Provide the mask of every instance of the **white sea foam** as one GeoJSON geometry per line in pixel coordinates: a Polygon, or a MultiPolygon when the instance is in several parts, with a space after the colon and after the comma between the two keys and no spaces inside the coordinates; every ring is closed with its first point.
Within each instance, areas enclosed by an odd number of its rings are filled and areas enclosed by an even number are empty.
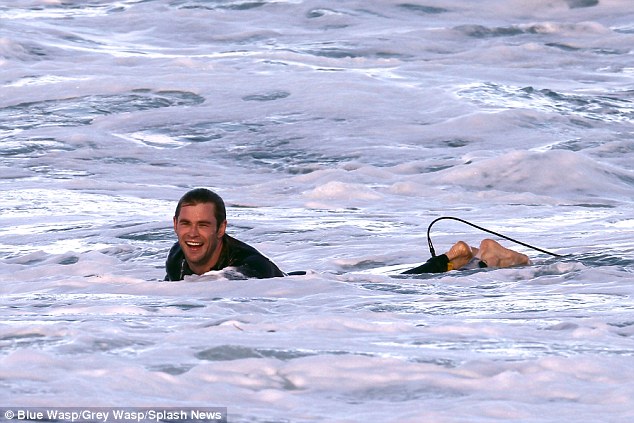
{"type": "MultiPolygon", "coordinates": [[[[0,404],[24,406],[227,406],[231,422],[354,422],[633,421],[632,285],[633,88],[631,53],[634,37],[628,0],[362,2],[149,0],[93,1],[84,4],[42,0],[17,0],[0,6],[0,294],[0,404]],[[255,246],[286,271],[307,270],[307,275],[263,280],[237,280],[230,269],[163,283],[165,255],[175,240],[171,220],[176,201],[189,187],[209,186],[226,199],[230,234],[255,246]],[[428,258],[426,231],[434,217],[456,216],[564,256],[557,258],[502,239],[502,243],[530,255],[532,266],[414,276],[398,274],[428,258]]],[[[430,231],[439,254],[460,238],[475,245],[487,234],[453,221],[438,221],[430,231]]]]}

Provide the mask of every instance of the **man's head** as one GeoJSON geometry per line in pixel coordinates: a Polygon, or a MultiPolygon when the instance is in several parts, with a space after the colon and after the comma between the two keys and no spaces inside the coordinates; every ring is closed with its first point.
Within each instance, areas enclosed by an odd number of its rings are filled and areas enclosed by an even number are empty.
{"type": "Polygon", "coordinates": [[[204,188],[197,188],[189,191],[182,196],[177,205],[175,212],[174,218],[176,221],[179,217],[182,207],[186,205],[194,205],[204,203],[210,203],[214,205],[214,209],[215,211],[214,216],[218,225],[219,225],[226,220],[226,208],[223,200],[219,195],[212,191],[204,188]]]}
{"type": "Polygon", "coordinates": [[[195,274],[202,274],[210,270],[217,263],[222,247],[222,241],[226,228],[226,210],[222,198],[212,191],[202,188],[198,188],[188,192],[182,197],[177,205],[173,221],[178,240],[190,268],[195,274]]]}

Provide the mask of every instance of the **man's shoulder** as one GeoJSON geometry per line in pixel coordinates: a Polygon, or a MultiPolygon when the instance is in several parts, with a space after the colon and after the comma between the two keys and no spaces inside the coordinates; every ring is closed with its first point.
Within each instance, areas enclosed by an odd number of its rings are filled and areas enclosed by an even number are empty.
{"type": "Polygon", "coordinates": [[[225,234],[223,237],[223,244],[225,249],[226,247],[228,251],[232,251],[238,253],[242,253],[248,255],[262,255],[256,248],[229,235],[225,234]]]}
{"type": "Polygon", "coordinates": [[[169,252],[165,263],[166,275],[165,280],[171,280],[173,281],[182,279],[182,270],[183,262],[185,259],[184,253],[179,243],[175,242],[171,248],[169,252]]]}
{"type": "Polygon", "coordinates": [[[227,260],[226,266],[233,266],[237,268],[248,277],[267,278],[271,277],[284,276],[284,274],[272,261],[251,245],[225,234],[223,241],[227,260]]]}

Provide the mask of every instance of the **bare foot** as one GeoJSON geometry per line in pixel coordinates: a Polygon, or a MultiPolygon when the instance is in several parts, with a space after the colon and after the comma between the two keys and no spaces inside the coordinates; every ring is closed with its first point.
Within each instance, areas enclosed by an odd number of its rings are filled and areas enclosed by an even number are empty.
{"type": "Polygon", "coordinates": [[[452,269],[458,269],[462,267],[468,263],[472,259],[473,255],[472,249],[463,241],[459,241],[451,247],[449,251],[445,253],[449,259],[450,263],[452,269]]]}
{"type": "Polygon", "coordinates": [[[506,248],[495,241],[490,239],[484,239],[480,245],[480,250],[477,254],[479,258],[485,262],[490,267],[509,267],[521,265],[526,265],[530,264],[530,259],[525,255],[506,248]]]}

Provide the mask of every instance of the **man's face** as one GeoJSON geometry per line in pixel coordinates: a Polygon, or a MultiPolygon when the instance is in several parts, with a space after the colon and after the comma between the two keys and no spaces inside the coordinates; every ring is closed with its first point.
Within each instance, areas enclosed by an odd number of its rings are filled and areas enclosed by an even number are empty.
{"type": "Polygon", "coordinates": [[[197,274],[201,274],[210,270],[216,263],[218,259],[222,245],[221,240],[225,232],[226,226],[226,221],[221,223],[219,228],[214,213],[214,205],[211,203],[198,203],[200,204],[186,205],[182,206],[178,219],[174,218],[174,229],[177,235],[179,243],[183,251],[190,268],[197,274]]]}

